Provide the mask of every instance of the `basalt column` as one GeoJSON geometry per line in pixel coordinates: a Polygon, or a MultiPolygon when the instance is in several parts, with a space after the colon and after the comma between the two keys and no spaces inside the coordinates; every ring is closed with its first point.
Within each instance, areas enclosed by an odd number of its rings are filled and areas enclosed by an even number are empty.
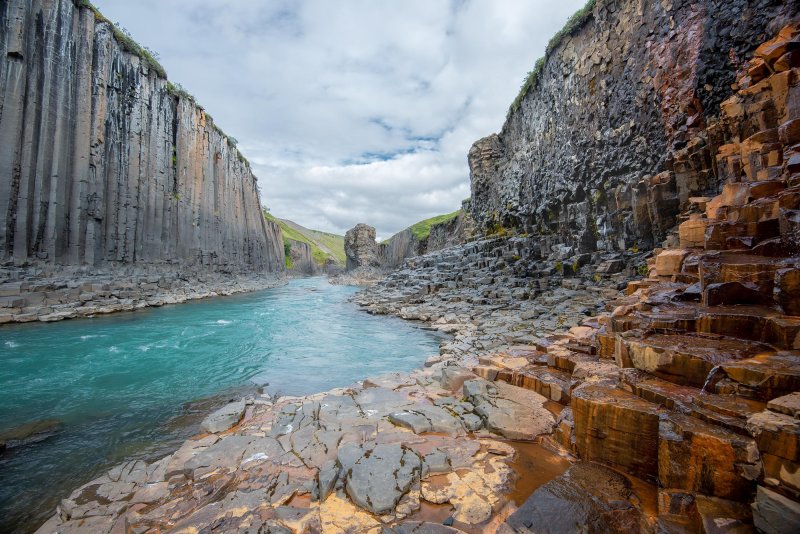
{"type": "Polygon", "coordinates": [[[169,264],[220,271],[277,271],[283,269],[283,254],[279,229],[262,218],[257,182],[246,160],[195,101],[169,84],[159,67],[125,41],[103,17],[79,0],[10,0],[0,3],[0,245],[0,260],[23,264],[35,262],[63,265],[169,264]]]}

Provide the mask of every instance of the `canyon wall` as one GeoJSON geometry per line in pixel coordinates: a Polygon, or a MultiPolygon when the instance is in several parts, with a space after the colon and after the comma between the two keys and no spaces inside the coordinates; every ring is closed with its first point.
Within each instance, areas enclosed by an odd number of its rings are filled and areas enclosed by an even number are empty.
{"type": "Polygon", "coordinates": [[[314,275],[318,274],[320,269],[314,260],[311,248],[308,244],[297,240],[290,239],[286,241],[290,244],[289,254],[290,264],[290,271],[296,274],[309,275],[314,275]]]}
{"type": "Polygon", "coordinates": [[[429,235],[422,239],[417,238],[411,228],[407,228],[394,235],[388,240],[380,244],[382,260],[385,267],[394,269],[402,265],[405,259],[425,254],[463,243],[471,236],[473,223],[467,209],[468,201],[465,206],[454,219],[431,225],[429,235]]]}
{"type": "Polygon", "coordinates": [[[86,2],[79,0],[8,0],[0,3],[0,152],[0,261],[16,264],[88,265],[161,264],[227,272],[281,271],[284,263],[280,228],[262,218],[257,180],[232,140],[215,127],[211,118],[193,99],[167,81],[160,66],[129,41],[86,2]]]}
{"type": "Polygon", "coordinates": [[[720,103],[736,84],[736,73],[752,55],[752,50],[800,11],[797,3],[774,0],[660,0],[597,0],[588,11],[567,26],[527,89],[512,106],[501,132],[475,142],[469,153],[473,216],[483,234],[502,234],[509,229],[538,237],[542,252],[563,248],[576,253],[657,247],[677,221],[675,217],[693,195],[717,192],[721,184],[715,161],[715,121],[720,103]]]}

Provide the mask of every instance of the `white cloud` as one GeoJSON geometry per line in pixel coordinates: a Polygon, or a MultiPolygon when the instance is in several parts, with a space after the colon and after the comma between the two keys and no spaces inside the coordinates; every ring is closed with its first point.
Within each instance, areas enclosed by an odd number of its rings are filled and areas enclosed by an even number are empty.
{"type": "Polygon", "coordinates": [[[193,93],[226,132],[236,137],[258,176],[264,204],[274,213],[309,227],[341,233],[361,221],[375,226],[383,238],[421,219],[457,209],[470,192],[466,155],[473,141],[500,129],[507,109],[528,70],[543,52],[546,42],[585,1],[507,0],[407,0],[396,2],[369,0],[269,0],[94,0],[102,12],[112,20],[121,22],[139,42],[159,52],[169,75],[193,93]]]}

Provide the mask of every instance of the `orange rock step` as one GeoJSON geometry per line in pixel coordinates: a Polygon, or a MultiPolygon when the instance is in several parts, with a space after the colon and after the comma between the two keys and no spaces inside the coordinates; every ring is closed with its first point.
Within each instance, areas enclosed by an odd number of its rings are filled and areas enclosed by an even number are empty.
{"type": "Polygon", "coordinates": [[[627,369],[622,372],[621,387],[626,390],[648,401],[674,411],[695,417],[703,421],[742,435],[749,435],[746,427],[747,419],[751,416],[762,411],[766,405],[762,402],[730,395],[721,395],[704,392],[700,389],[671,383],[639,370],[627,369]]]}
{"type": "Polygon", "coordinates": [[[697,303],[673,303],[657,306],[647,311],[635,310],[629,316],[613,317],[614,331],[619,332],[635,328],[674,333],[689,332],[720,335],[770,344],[780,349],[794,350],[800,348],[800,317],[784,315],[775,309],[769,307],[748,305],[704,307],[697,303]]]}
{"type": "Polygon", "coordinates": [[[800,419],[787,415],[766,410],[750,417],[748,421],[748,429],[754,437],[763,460],[765,473],[765,484],[770,485],[774,489],[795,500],[800,499],[800,419]]]}
{"type": "Polygon", "coordinates": [[[701,388],[705,385],[711,371],[722,363],[750,358],[765,353],[774,353],[775,349],[763,344],[715,335],[645,333],[635,330],[617,335],[615,357],[618,365],[625,368],[634,367],[674,383],[701,388]]]}
{"type": "Polygon", "coordinates": [[[780,270],[800,266],[800,258],[789,259],[759,256],[742,252],[718,252],[703,255],[699,262],[699,271],[701,287],[705,290],[709,285],[721,283],[737,282],[750,286],[771,299],[776,277],[776,273],[780,270]]]}
{"type": "MultiPolygon", "coordinates": [[[[786,183],[781,180],[730,182],[724,184],[721,194],[710,200],[706,206],[706,215],[709,220],[721,220],[726,218],[730,210],[744,206],[755,200],[776,195],[786,188],[786,183]]],[[[777,141],[777,129],[774,134],[777,141]]]]}
{"type": "Polygon", "coordinates": [[[734,222],[730,221],[710,222],[706,227],[704,248],[709,251],[741,248],[741,239],[749,239],[749,248],[769,239],[781,236],[780,219],[775,218],[754,222],[734,222]]]}
{"type": "Polygon", "coordinates": [[[655,480],[658,472],[658,451],[659,409],[657,405],[646,401],[624,390],[602,385],[587,385],[574,389],[572,400],[576,448],[581,458],[608,464],[628,472],[646,480],[655,480]]]}
{"type": "Polygon", "coordinates": [[[658,475],[660,487],[670,490],[678,490],[736,501],[750,501],[755,492],[756,482],[761,475],[762,467],[756,443],[752,438],[743,436],[683,414],[669,413],[662,419],[659,430],[658,475]]]}
{"type": "Polygon", "coordinates": [[[728,394],[733,393],[752,398],[768,401],[800,390],[800,351],[782,351],[770,354],[761,354],[748,359],[723,363],[720,367],[721,372],[709,387],[718,393],[728,394]]]}
{"type": "Polygon", "coordinates": [[[567,406],[570,402],[571,378],[569,373],[545,367],[529,367],[522,370],[515,376],[514,385],[527,389],[532,390],[553,401],[567,406]]]}

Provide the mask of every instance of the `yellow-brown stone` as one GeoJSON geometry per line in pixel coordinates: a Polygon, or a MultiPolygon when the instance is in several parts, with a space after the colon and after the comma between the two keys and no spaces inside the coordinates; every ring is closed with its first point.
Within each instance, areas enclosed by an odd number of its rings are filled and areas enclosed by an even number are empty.
{"type": "Polygon", "coordinates": [[[589,385],[574,390],[572,404],[575,428],[576,446],[581,458],[609,464],[646,479],[654,479],[657,473],[658,427],[659,419],[657,406],[623,390],[600,385],[589,385]]]}
{"type": "Polygon", "coordinates": [[[660,424],[658,462],[658,474],[660,485],[665,488],[678,489],[731,500],[746,501],[750,499],[755,490],[755,482],[761,474],[761,464],[755,441],[748,438],[682,414],[671,414],[660,424]]]}

